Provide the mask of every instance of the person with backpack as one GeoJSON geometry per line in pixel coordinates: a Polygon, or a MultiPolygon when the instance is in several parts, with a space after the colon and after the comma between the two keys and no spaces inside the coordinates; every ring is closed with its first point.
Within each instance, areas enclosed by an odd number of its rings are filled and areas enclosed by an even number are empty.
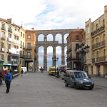
{"type": "Polygon", "coordinates": [[[9,93],[11,83],[12,79],[12,72],[11,74],[10,69],[8,69],[6,74],[4,75],[4,79],[6,86],[6,93],[9,93]]]}

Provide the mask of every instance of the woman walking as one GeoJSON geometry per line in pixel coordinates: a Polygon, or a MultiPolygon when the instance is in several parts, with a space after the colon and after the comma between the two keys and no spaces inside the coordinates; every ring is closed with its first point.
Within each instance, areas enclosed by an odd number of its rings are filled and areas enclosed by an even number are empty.
{"type": "Polygon", "coordinates": [[[4,76],[4,78],[6,86],[6,93],[9,93],[11,83],[12,79],[12,73],[11,73],[9,68],[7,72],[4,76]]]}

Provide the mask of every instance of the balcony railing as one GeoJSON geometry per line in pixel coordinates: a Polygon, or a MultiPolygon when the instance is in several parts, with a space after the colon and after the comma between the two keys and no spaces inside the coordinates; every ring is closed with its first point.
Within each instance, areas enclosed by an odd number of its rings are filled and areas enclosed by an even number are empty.
{"type": "Polygon", "coordinates": [[[105,40],[102,41],[97,43],[93,45],[92,44],[92,49],[95,49],[100,48],[105,46],[105,40]]]}
{"type": "Polygon", "coordinates": [[[92,32],[91,33],[92,36],[98,35],[100,33],[104,31],[105,27],[106,26],[101,26],[101,27],[92,32]]]}
{"type": "Polygon", "coordinates": [[[24,58],[27,59],[32,59],[32,56],[30,55],[24,55],[24,58]]]}
{"type": "Polygon", "coordinates": [[[92,63],[98,63],[106,61],[105,60],[105,56],[100,57],[94,58],[92,60],[92,63]]]}
{"type": "Polygon", "coordinates": [[[31,46],[28,46],[23,49],[30,50],[33,48],[31,46]]]}
{"type": "Polygon", "coordinates": [[[20,53],[20,58],[24,58],[24,54],[20,53]]]}

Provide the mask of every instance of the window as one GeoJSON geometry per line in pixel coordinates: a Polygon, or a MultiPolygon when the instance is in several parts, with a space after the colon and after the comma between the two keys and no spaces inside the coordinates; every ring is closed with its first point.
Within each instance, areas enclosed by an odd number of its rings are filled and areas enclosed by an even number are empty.
{"type": "Polygon", "coordinates": [[[23,49],[24,47],[24,41],[23,43],[23,49]]]}
{"type": "Polygon", "coordinates": [[[103,18],[103,27],[105,24],[105,20],[103,18]]]}
{"type": "Polygon", "coordinates": [[[30,39],[32,37],[29,35],[27,35],[27,38],[30,39]]]}
{"type": "Polygon", "coordinates": [[[98,29],[98,24],[96,24],[96,29],[98,29]]]}
{"type": "Polygon", "coordinates": [[[8,37],[11,38],[12,38],[12,36],[9,32],[8,34],[8,37]]]}
{"type": "Polygon", "coordinates": [[[97,36],[96,41],[97,44],[99,42],[99,38],[97,36]]]}
{"type": "Polygon", "coordinates": [[[2,41],[1,43],[1,47],[3,48],[4,47],[4,43],[2,41]]]}
{"type": "Polygon", "coordinates": [[[4,55],[1,55],[1,59],[4,60],[4,55]]]}
{"type": "Polygon", "coordinates": [[[1,37],[5,37],[5,32],[1,32],[1,37]]]}
{"type": "Polygon", "coordinates": [[[27,43],[27,48],[31,48],[31,43],[27,43]]]}
{"type": "Polygon", "coordinates": [[[4,30],[5,30],[5,23],[2,23],[2,25],[1,29],[4,30]]]}
{"type": "Polygon", "coordinates": [[[11,44],[8,44],[8,49],[11,49],[11,44]]]}
{"type": "Polygon", "coordinates": [[[19,40],[19,37],[15,35],[14,34],[14,39],[17,40],[19,40]]]}
{"type": "Polygon", "coordinates": [[[103,42],[105,39],[105,32],[103,35],[103,42]]]}
{"type": "Polygon", "coordinates": [[[76,40],[79,40],[79,35],[76,35],[76,40]]]}
{"type": "Polygon", "coordinates": [[[31,58],[31,52],[27,52],[28,59],[29,58],[31,58]]]}
{"type": "Polygon", "coordinates": [[[79,44],[76,44],[76,49],[80,48],[79,47],[79,44]]]}

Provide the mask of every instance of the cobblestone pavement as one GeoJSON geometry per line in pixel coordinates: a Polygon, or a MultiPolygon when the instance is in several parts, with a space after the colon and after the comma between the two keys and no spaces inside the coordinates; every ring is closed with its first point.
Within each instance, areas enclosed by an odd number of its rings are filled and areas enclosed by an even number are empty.
{"type": "Polygon", "coordinates": [[[59,78],[53,77],[48,75],[45,71],[45,73],[36,72],[38,73],[29,73],[22,75],[24,76],[19,76],[12,81],[10,93],[8,94],[5,93],[5,85],[2,85],[0,88],[0,107],[107,107],[107,87],[104,85],[106,84],[107,86],[107,79],[99,78],[92,78],[95,82],[95,88],[92,90],[80,90],[64,86],[64,81],[59,78]]]}

